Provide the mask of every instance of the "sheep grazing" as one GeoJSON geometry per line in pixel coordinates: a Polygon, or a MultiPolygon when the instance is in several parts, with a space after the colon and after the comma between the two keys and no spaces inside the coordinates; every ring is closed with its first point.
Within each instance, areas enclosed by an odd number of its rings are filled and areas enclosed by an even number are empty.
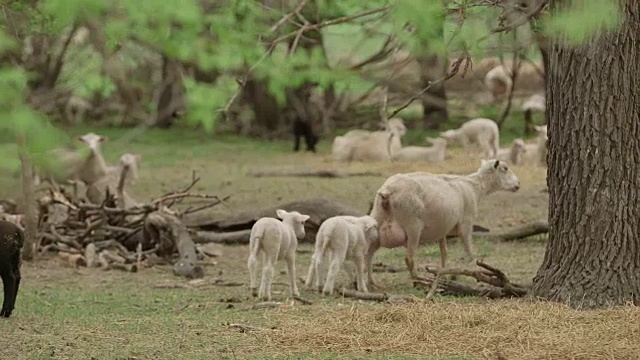
{"type": "Polygon", "coordinates": [[[463,239],[467,256],[473,259],[472,242],[472,231],[480,200],[486,196],[499,190],[517,191],[520,186],[519,179],[508,167],[505,163],[498,160],[481,160],[481,165],[477,171],[466,176],[432,174],[424,172],[397,174],[389,177],[377,192],[371,214],[379,224],[379,239],[370,243],[365,259],[367,266],[368,279],[370,286],[376,286],[373,281],[371,264],[373,255],[380,247],[391,248],[406,246],[405,262],[412,278],[418,278],[413,258],[418,246],[438,241],[440,245],[441,266],[446,268],[446,235],[457,235],[463,239]]]}
{"type": "Polygon", "coordinates": [[[290,289],[293,296],[298,296],[299,292],[296,283],[295,258],[298,239],[304,238],[305,234],[304,224],[310,217],[295,211],[288,212],[279,208],[275,213],[282,221],[268,217],[261,218],[253,225],[250,236],[250,252],[247,264],[250,275],[250,287],[253,296],[257,296],[266,301],[271,301],[271,286],[274,274],[274,266],[278,260],[284,259],[287,264],[290,281],[290,289]],[[258,252],[264,252],[264,261],[261,282],[259,292],[257,288],[258,274],[258,252]]]}
{"type": "Polygon", "coordinates": [[[406,129],[401,118],[393,118],[388,120],[387,126],[386,130],[382,131],[369,132],[364,130],[352,130],[342,136],[337,136],[334,140],[332,147],[332,155],[335,161],[380,161],[391,160],[392,156],[402,148],[401,139],[406,133],[406,129]]]}
{"type": "Polygon", "coordinates": [[[513,86],[513,82],[511,78],[511,71],[506,66],[502,65],[498,65],[493,68],[485,74],[484,82],[487,87],[491,93],[494,100],[505,96],[509,94],[513,86]]]}
{"type": "Polygon", "coordinates": [[[490,158],[496,158],[499,147],[499,130],[497,124],[493,120],[485,118],[477,118],[465,122],[460,128],[448,130],[440,133],[440,136],[449,142],[460,142],[468,156],[473,157],[470,146],[471,143],[476,143],[483,151],[485,159],[490,158]]]}
{"type": "Polygon", "coordinates": [[[342,265],[345,260],[353,261],[356,271],[357,290],[368,292],[364,277],[365,267],[365,253],[369,242],[376,240],[378,235],[376,220],[369,215],[360,217],[348,216],[335,216],[324,221],[318,231],[315,244],[315,250],[305,283],[309,289],[315,279],[317,290],[329,295],[333,294],[335,279],[342,265]],[[331,260],[329,270],[325,277],[325,261],[328,256],[331,260]]]}
{"type": "Polygon", "coordinates": [[[518,138],[513,141],[513,142],[510,148],[503,149],[499,149],[497,159],[507,162],[513,165],[517,165],[522,164],[524,156],[527,152],[525,143],[522,139],[518,138]]]}
{"type": "Polygon", "coordinates": [[[548,140],[547,125],[541,126],[533,126],[538,135],[535,143],[530,143],[525,145],[526,152],[524,158],[524,162],[528,164],[532,164],[536,166],[544,167],[547,166],[547,151],[548,153],[547,144],[548,140]]]}
{"type": "Polygon", "coordinates": [[[0,276],[2,279],[4,291],[4,298],[2,308],[0,311],[0,317],[9,318],[14,308],[21,278],[20,268],[21,264],[21,250],[24,244],[24,233],[22,229],[12,222],[0,220],[0,276]]]}
{"type": "Polygon", "coordinates": [[[412,161],[441,162],[445,160],[445,152],[447,141],[442,138],[431,138],[427,137],[426,140],[433,145],[429,147],[412,146],[404,147],[394,155],[394,160],[407,162],[412,161]]]}

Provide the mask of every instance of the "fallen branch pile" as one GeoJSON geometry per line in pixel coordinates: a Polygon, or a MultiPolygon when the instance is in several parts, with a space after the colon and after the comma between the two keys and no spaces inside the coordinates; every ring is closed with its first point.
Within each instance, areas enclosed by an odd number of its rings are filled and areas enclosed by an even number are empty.
{"type": "Polygon", "coordinates": [[[491,299],[517,297],[524,297],[528,292],[528,286],[523,285],[510,282],[506,275],[501,270],[477,260],[476,264],[482,268],[477,270],[448,268],[438,269],[426,269],[434,276],[420,280],[413,280],[414,284],[420,286],[424,286],[430,289],[430,294],[437,293],[442,295],[459,296],[473,296],[486,297],[491,299]],[[481,284],[477,286],[468,285],[461,282],[442,278],[446,275],[466,276],[474,279],[481,284]]]}
{"type": "Polygon", "coordinates": [[[48,194],[38,200],[39,206],[38,238],[36,245],[37,253],[42,254],[52,251],[58,252],[59,256],[75,266],[99,267],[134,272],[141,266],[149,266],[154,264],[173,263],[174,274],[190,278],[200,278],[205,274],[201,265],[211,259],[206,250],[196,248],[190,232],[181,219],[185,215],[213,207],[227,200],[210,195],[189,192],[199,180],[194,174],[191,184],[181,191],[171,192],[153,200],[149,203],[127,208],[117,201],[118,197],[106,191],[106,200],[100,205],[75,200],[63,191],[49,190],[48,194]],[[182,210],[173,210],[171,207],[189,198],[201,199],[205,202],[182,210]]]}

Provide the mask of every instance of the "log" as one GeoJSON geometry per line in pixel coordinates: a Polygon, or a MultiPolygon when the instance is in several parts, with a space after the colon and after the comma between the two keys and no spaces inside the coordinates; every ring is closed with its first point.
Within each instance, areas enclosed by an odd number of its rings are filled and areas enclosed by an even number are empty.
{"type": "Polygon", "coordinates": [[[359,176],[384,176],[384,174],[377,172],[363,171],[365,172],[348,172],[332,169],[310,169],[282,168],[274,168],[270,169],[256,169],[247,171],[246,175],[253,177],[310,177],[333,178],[339,178],[359,176]]]}
{"type": "Polygon", "coordinates": [[[502,233],[494,234],[489,234],[488,236],[495,239],[503,241],[511,241],[524,239],[536,235],[548,233],[549,229],[548,221],[541,220],[526,225],[522,227],[510,230],[502,233]]]}
{"type": "MultiPolygon", "coordinates": [[[[198,219],[193,217],[185,220],[185,224],[197,231],[196,241],[200,243],[211,242],[227,244],[247,244],[251,228],[257,220],[263,217],[271,217],[276,218],[276,209],[283,209],[287,211],[298,211],[311,217],[305,223],[305,238],[299,241],[303,243],[315,243],[315,237],[320,226],[326,219],[339,215],[362,216],[366,213],[351,208],[329,198],[308,198],[278,205],[273,207],[258,210],[241,212],[237,214],[214,219],[209,216],[198,219]]],[[[487,233],[488,229],[474,224],[473,233],[487,233]]],[[[452,233],[451,237],[458,236],[452,233]]]]}
{"type": "Polygon", "coordinates": [[[362,292],[354,290],[347,289],[342,287],[339,292],[341,296],[353,298],[361,300],[373,301],[377,301],[382,302],[389,300],[389,295],[385,293],[378,293],[362,292]]]}

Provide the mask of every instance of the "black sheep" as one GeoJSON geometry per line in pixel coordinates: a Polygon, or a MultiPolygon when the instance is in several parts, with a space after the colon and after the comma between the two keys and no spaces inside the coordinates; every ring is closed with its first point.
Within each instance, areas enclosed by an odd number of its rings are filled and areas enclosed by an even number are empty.
{"type": "Polygon", "coordinates": [[[315,153],[316,151],[315,146],[320,138],[315,134],[312,124],[303,121],[300,117],[296,117],[293,123],[293,131],[295,138],[294,151],[299,151],[300,145],[300,137],[304,136],[307,147],[306,151],[311,151],[315,153]]]}
{"type": "Polygon", "coordinates": [[[0,277],[2,278],[4,290],[4,300],[0,313],[0,317],[9,317],[13,311],[16,299],[21,278],[20,270],[21,260],[21,252],[24,242],[24,232],[18,226],[13,223],[8,221],[0,220],[0,277]]]}

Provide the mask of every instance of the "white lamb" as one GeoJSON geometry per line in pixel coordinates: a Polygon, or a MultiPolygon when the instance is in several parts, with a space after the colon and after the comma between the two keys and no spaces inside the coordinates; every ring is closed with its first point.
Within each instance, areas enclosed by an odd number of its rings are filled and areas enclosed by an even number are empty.
{"type": "Polygon", "coordinates": [[[503,148],[499,149],[497,159],[507,162],[513,165],[517,165],[522,164],[524,155],[526,154],[526,147],[525,143],[522,139],[518,138],[513,141],[513,142],[510,148],[503,148]]]}
{"type": "Polygon", "coordinates": [[[545,112],[546,108],[545,96],[541,94],[534,94],[527,98],[524,102],[521,107],[521,111],[532,111],[545,112]]]}
{"type": "Polygon", "coordinates": [[[406,133],[406,129],[401,118],[393,118],[388,120],[387,129],[383,131],[368,132],[364,130],[353,130],[342,136],[337,136],[334,140],[332,147],[332,155],[335,161],[380,161],[391,160],[390,154],[394,154],[402,148],[401,139],[406,133]]]}
{"type": "Polygon", "coordinates": [[[535,129],[538,135],[534,143],[529,143],[525,145],[526,152],[524,158],[524,163],[542,167],[545,167],[547,164],[547,155],[548,151],[547,146],[548,139],[547,126],[543,125],[544,126],[534,126],[535,129]]]}
{"type": "Polygon", "coordinates": [[[506,66],[502,65],[498,65],[493,68],[489,71],[487,73],[484,80],[485,84],[491,93],[494,100],[505,96],[510,93],[513,83],[511,76],[511,71],[506,66]]]}
{"type": "Polygon", "coordinates": [[[475,143],[482,149],[485,158],[496,158],[499,146],[499,130],[495,121],[485,118],[477,118],[465,122],[460,128],[448,130],[441,133],[440,136],[449,142],[460,142],[468,156],[474,157],[471,151],[470,144],[475,143]]]}
{"type": "Polygon", "coordinates": [[[418,278],[413,259],[419,245],[436,242],[440,244],[441,267],[446,267],[446,235],[457,235],[463,239],[467,256],[473,259],[472,242],[472,229],[477,214],[479,201],[486,196],[499,190],[517,191],[520,186],[519,179],[508,167],[505,163],[498,160],[482,160],[481,165],[477,171],[466,176],[433,174],[424,172],[397,174],[389,177],[377,192],[371,214],[379,224],[379,240],[370,243],[366,255],[366,259],[369,286],[376,286],[372,277],[372,257],[380,247],[391,248],[406,246],[405,261],[412,279],[418,278]]]}
{"type": "Polygon", "coordinates": [[[253,225],[250,236],[250,251],[247,264],[250,275],[250,287],[253,296],[257,296],[266,301],[271,301],[271,286],[274,274],[274,266],[278,260],[284,259],[286,261],[290,280],[290,289],[293,296],[298,296],[299,292],[296,283],[295,257],[298,240],[304,238],[305,234],[304,224],[310,217],[295,211],[288,212],[279,208],[276,213],[282,221],[268,217],[261,218],[253,225]],[[257,287],[258,275],[258,255],[260,251],[264,253],[262,277],[259,292],[257,287]]]}
{"type": "Polygon", "coordinates": [[[365,253],[369,242],[377,240],[378,233],[376,220],[370,216],[366,215],[361,217],[347,216],[335,216],[324,221],[320,227],[316,236],[315,249],[305,283],[306,287],[310,288],[314,279],[318,290],[328,295],[333,294],[335,279],[344,261],[349,260],[353,262],[355,266],[357,289],[364,292],[368,291],[364,278],[365,266],[365,253]],[[324,266],[327,258],[331,259],[328,273],[325,281],[325,270],[324,266]]]}
{"type": "Polygon", "coordinates": [[[410,146],[404,147],[394,155],[394,160],[399,161],[416,161],[437,162],[441,162],[445,160],[445,152],[447,141],[442,138],[431,138],[427,137],[426,140],[433,145],[430,147],[410,146]]]}

